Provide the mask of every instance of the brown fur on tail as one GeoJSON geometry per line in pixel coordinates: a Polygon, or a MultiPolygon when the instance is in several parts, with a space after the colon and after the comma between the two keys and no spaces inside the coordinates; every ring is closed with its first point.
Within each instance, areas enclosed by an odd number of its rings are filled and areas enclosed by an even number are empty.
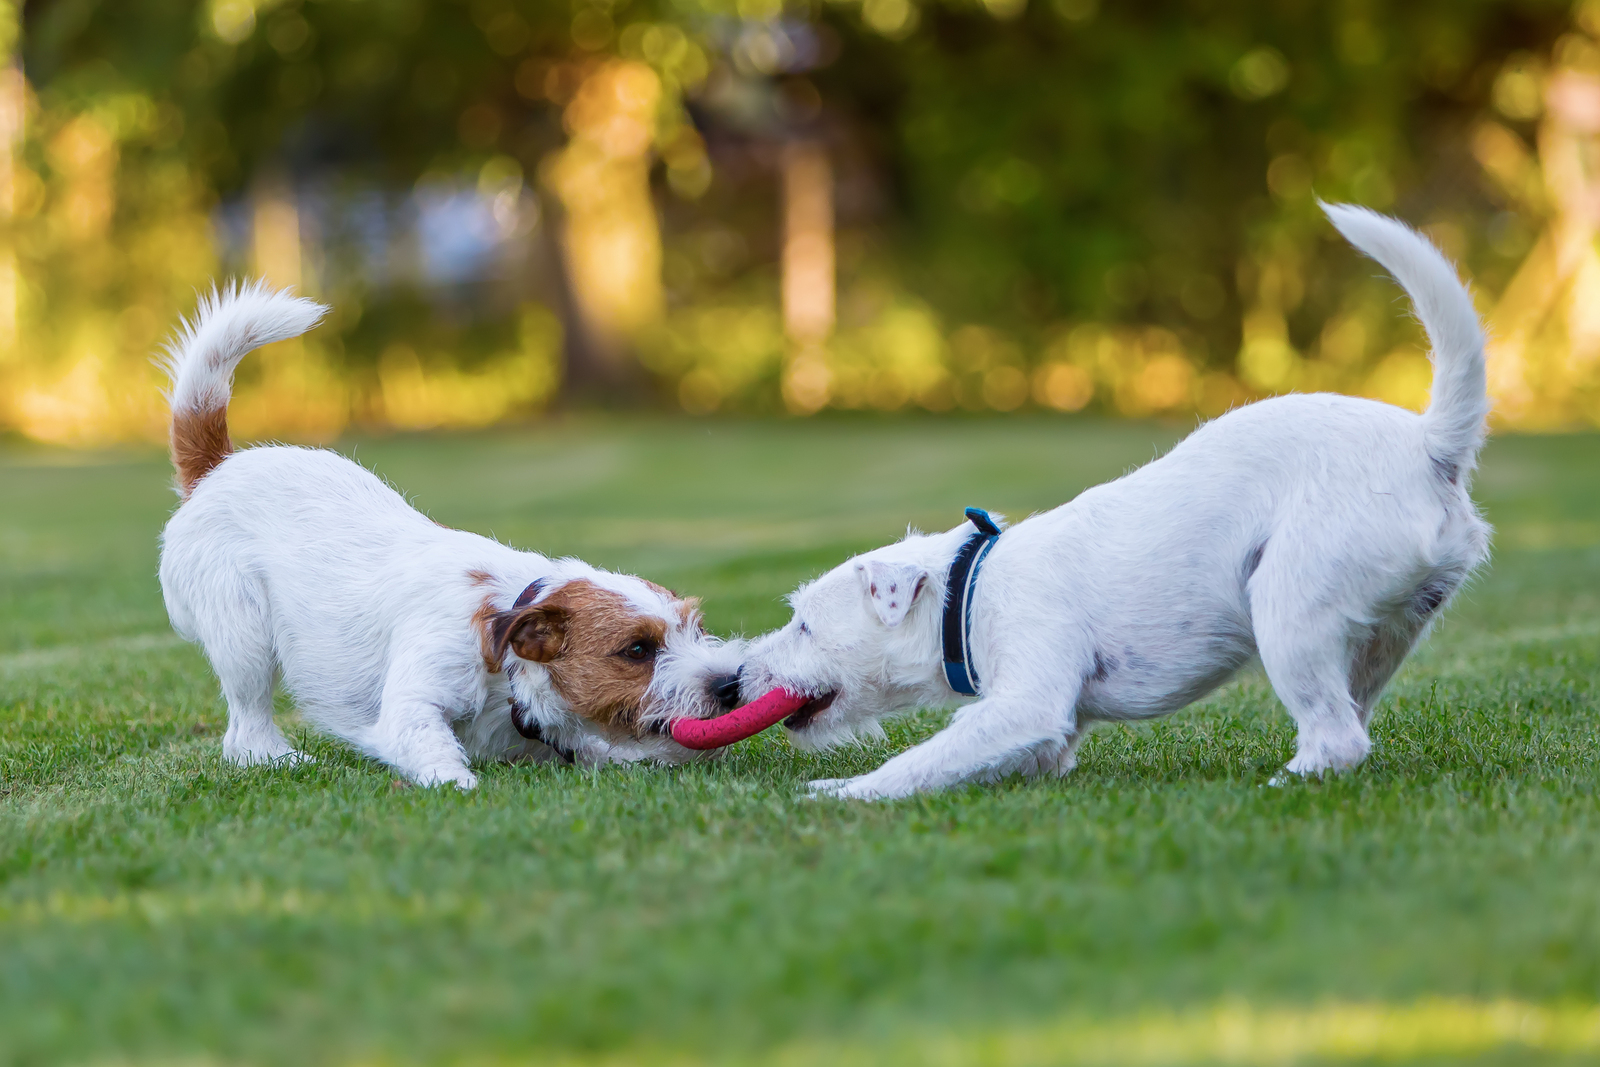
{"type": "Polygon", "coordinates": [[[247,354],[265,344],[296,337],[315,327],[329,309],[312,301],[293,296],[288,290],[273,290],[264,282],[233,283],[200,296],[195,316],[183,322],[165,348],[164,365],[171,379],[171,450],[180,492],[187,500],[195,485],[233,452],[226,417],[234,369],[247,354]]]}
{"type": "Polygon", "coordinates": [[[206,410],[174,411],[171,428],[171,454],[181,495],[187,500],[195,485],[234,451],[228,430],[226,405],[206,410]]]}

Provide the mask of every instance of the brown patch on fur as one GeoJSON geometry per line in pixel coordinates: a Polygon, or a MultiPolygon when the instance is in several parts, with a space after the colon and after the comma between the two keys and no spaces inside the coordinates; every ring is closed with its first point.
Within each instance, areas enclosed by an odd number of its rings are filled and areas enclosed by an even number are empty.
{"type": "Polygon", "coordinates": [[[502,654],[507,644],[520,659],[547,664],[563,652],[570,614],[566,608],[557,604],[547,603],[519,610],[514,616],[510,624],[504,628],[498,646],[502,654]]]}
{"type": "Polygon", "coordinates": [[[705,633],[704,619],[699,614],[702,604],[701,597],[681,597],[675,591],[643,578],[638,579],[655,591],[677,603],[677,611],[681,624],[686,627],[693,626],[698,633],[705,633]]]}
{"type": "MultiPolygon", "coordinates": [[[[704,633],[703,619],[698,616],[701,606],[701,597],[687,597],[680,600],[677,606],[677,612],[681,622],[685,627],[693,625],[699,632],[704,633]]],[[[671,594],[675,599],[677,594],[671,594]]]]}
{"type": "Polygon", "coordinates": [[[171,453],[182,495],[187,499],[198,482],[234,451],[228,431],[226,406],[203,411],[184,410],[173,413],[170,438],[171,453]]]}
{"type": "Polygon", "coordinates": [[[565,584],[539,602],[513,611],[495,611],[487,600],[472,618],[482,637],[485,660],[491,671],[497,671],[508,648],[524,660],[545,663],[555,688],[577,713],[601,725],[637,734],[644,698],[653,677],[655,653],[664,646],[668,627],[663,619],[643,615],[624,597],[582,578],[565,584]],[[627,653],[641,643],[650,653],[642,658],[631,658],[627,653]]]}
{"type": "Polygon", "coordinates": [[[494,628],[496,620],[501,613],[494,605],[491,598],[486,597],[471,617],[471,623],[478,632],[482,657],[489,674],[498,673],[501,669],[501,657],[494,655],[494,628]]]}
{"type": "Polygon", "coordinates": [[[479,586],[489,584],[494,581],[493,575],[480,569],[472,569],[467,572],[467,577],[471,584],[479,586]]]}

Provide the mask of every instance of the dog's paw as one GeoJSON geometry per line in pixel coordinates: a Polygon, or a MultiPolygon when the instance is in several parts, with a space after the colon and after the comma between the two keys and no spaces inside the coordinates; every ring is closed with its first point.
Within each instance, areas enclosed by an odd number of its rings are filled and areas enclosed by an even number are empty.
{"type": "Polygon", "coordinates": [[[1331,774],[1348,771],[1359,765],[1366,756],[1368,745],[1357,749],[1353,746],[1349,751],[1333,753],[1320,749],[1299,752],[1284,768],[1284,774],[1304,777],[1321,777],[1331,774]]]}
{"type": "Polygon", "coordinates": [[[808,783],[808,796],[813,799],[828,798],[868,801],[897,798],[908,793],[885,788],[873,782],[873,775],[864,775],[853,778],[816,780],[808,783]]]}
{"type": "Polygon", "coordinates": [[[475,789],[478,783],[477,776],[464,767],[448,768],[435,769],[419,774],[415,778],[417,784],[427,787],[438,787],[453,785],[463,793],[475,789]]]}
{"type": "Polygon", "coordinates": [[[236,749],[224,752],[224,758],[241,767],[263,766],[292,767],[316,762],[314,757],[295,749],[286,748],[281,750],[277,749],[236,749]]]}
{"type": "Polygon", "coordinates": [[[1370,739],[1365,730],[1353,725],[1345,729],[1327,728],[1315,731],[1302,730],[1295,755],[1285,767],[1286,773],[1303,776],[1322,776],[1332,772],[1343,772],[1356,767],[1366,759],[1372,747],[1370,739]]]}
{"type": "Polygon", "coordinates": [[[1015,768],[1024,778],[1056,777],[1060,778],[1066,776],[1075,769],[1077,762],[1077,745],[1063,741],[1052,741],[1037,746],[1027,752],[1015,768]]]}
{"type": "Polygon", "coordinates": [[[591,769],[605,766],[613,762],[622,763],[633,762],[646,757],[644,752],[630,753],[621,746],[614,746],[602,739],[590,737],[581,737],[572,750],[575,764],[591,769]]]}

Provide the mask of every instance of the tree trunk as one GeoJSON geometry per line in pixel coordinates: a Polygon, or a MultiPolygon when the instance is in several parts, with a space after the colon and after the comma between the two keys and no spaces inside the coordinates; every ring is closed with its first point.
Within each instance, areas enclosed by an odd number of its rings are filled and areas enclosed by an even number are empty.
{"type": "Polygon", "coordinates": [[[557,402],[564,404],[614,404],[619,398],[632,399],[640,392],[638,375],[629,373],[628,354],[592,329],[579,304],[566,252],[566,216],[558,198],[543,191],[540,195],[541,223],[535,230],[540,266],[548,282],[549,297],[562,326],[563,367],[557,402]]]}

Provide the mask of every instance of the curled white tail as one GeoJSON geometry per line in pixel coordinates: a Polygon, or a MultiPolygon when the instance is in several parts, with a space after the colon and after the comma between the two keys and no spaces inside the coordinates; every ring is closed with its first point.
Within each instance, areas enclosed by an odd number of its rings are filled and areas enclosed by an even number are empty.
{"type": "Polygon", "coordinates": [[[258,282],[234,283],[201,296],[195,316],[181,324],[173,340],[165,346],[164,366],[170,376],[171,441],[172,455],[182,496],[187,497],[196,483],[232,451],[225,420],[234,370],[245,355],[264,344],[297,336],[313,328],[327,312],[327,307],[258,282]]]}
{"type": "Polygon", "coordinates": [[[1485,435],[1485,423],[1490,407],[1486,389],[1485,336],[1470,295],[1453,267],[1430,241],[1400,222],[1356,206],[1322,204],[1323,209],[1335,226],[1356,248],[1382,265],[1402,286],[1410,298],[1433,346],[1434,382],[1429,406],[1424,415],[1424,432],[1427,451],[1441,471],[1451,480],[1472,469],[1485,435]]]}

